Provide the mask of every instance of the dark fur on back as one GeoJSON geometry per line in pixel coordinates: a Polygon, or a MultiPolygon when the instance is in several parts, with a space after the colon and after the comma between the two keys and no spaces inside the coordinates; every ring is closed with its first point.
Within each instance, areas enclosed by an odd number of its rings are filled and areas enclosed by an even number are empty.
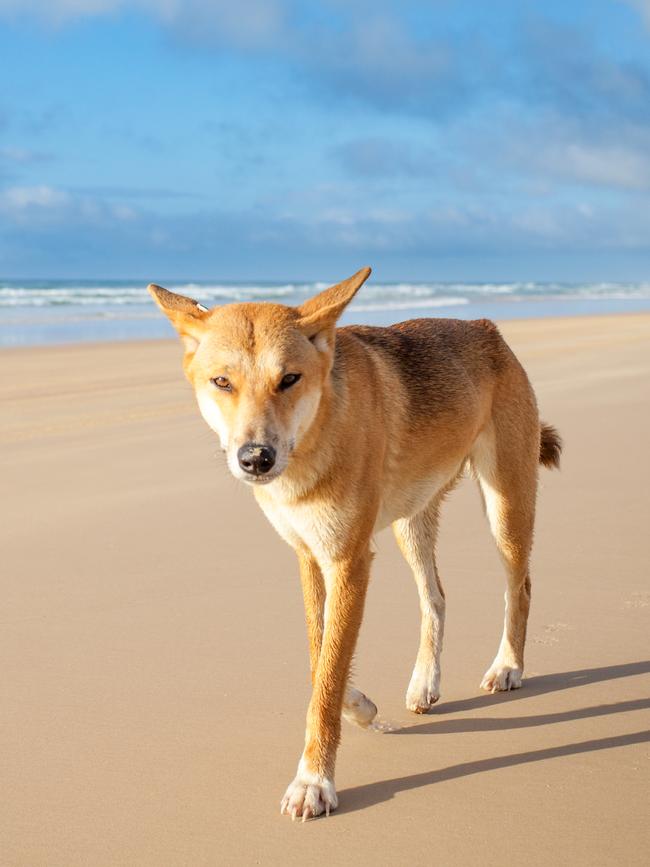
{"type": "Polygon", "coordinates": [[[562,440],[556,428],[542,421],[541,426],[540,459],[540,463],[544,466],[550,469],[555,468],[559,469],[560,465],[560,457],[563,445],[562,440]]]}
{"type": "Polygon", "coordinates": [[[465,392],[485,377],[492,377],[502,365],[504,354],[510,352],[495,325],[487,320],[468,321],[464,320],[431,318],[405,321],[388,327],[350,326],[339,329],[337,334],[344,339],[353,338],[382,355],[400,374],[411,400],[411,412],[415,419],[423,412],[427,418],[433,412],[454,407],[465,392]]]}
{"type": "MultiPolygon", "coordinates": [[[[413,416],[417,418],[419,407],[427,406],[427,414],[438,405],[453,406],[452,394],[487,375],[494,375],[514,356],[502,337],[496,325],[491,320],[465,320],[428,318],[402,322],[388,327],[354,326],[339,329],[339,335],[351,336],[387,356],[402,374],[411,399],[413,416]],[[448,374],[450,364],[457,373],[451,380],[448,374]],[[459,368],[464,368],[464,375],[460,374],[459,368]]],[[[559,468],[563,441],[554,426],[541,422],[539,463],[548,468],[559,468]]]]}
{"type": "Polygon", "coordinates": [[[496,326],[489,320],[466,320],[429,318],[404,321],[387,327],[351,326],[338,330],[352,334],[364,343],[391,356],[395,364],[409,374],[428,379],[435,375],[444,362],[460,361],[471,368],[486,366],[491,369],[497,369],[500,361],[499,355],[506,348],[496,326]]]}

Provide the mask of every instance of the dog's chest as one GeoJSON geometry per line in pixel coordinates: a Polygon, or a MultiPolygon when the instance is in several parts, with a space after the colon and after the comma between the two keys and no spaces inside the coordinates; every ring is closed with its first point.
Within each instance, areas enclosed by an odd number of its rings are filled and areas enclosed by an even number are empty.
{"type": "MultiPolygon", "coordinates": [[[[268,519],[282,538],[295,549],[308,548],[322,565],[345,556],[347,547],[352,539],[356,539],[358,527],[363,521],[362,511],[365,505],[363,498],[351,498],[350,502],[325,503],[288,503],[278,498],[258,497],[258,501],[268,519]]],[[[449,480],[456,468],[447,469],[421,478],[407,485],[399,482],[385,487],[373,530],[377,532],[401,518],[408,518],[418,513],[449,480]]]]}
{"type": "Polygon", "coordinates": [[[284,540],[296,549],[305,548],[309,549],[320,563],[330,562],[345,554],[345,548],[351,537],[355,515],[352,507],[341,504],[334,509],[330,505],[313,503],[299,504],[288,504],[275,500],[258,498],[259,503],[269,521],[284,540]]]}

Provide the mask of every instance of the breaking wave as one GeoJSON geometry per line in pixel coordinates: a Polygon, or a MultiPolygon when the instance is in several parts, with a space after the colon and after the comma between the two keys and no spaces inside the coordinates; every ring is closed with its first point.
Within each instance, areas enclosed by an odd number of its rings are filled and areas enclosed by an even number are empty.
{"type": "MultiPolygon", "coordinates": [[[[551,282],[419,282],[371,283],[364,286],[352,309],[373,311],[465,305],[473,302],[510,301],[602,299],[650,299],[650,283],[640,282],[555,283],[551,282]]],[[[115,308],[148,308],[152,303],[145,286],[134,281],[32,281],[12,282],[0,282],[0,308],[88,308],[108,313],[115,308]]],[[[326,287],[327,283],[317,282],[248,283],[182,282],[168,286],[174,291],[191,296],[205,304],[212,305],[246,301],[268,301],[285,304],[297,304],[326,287]]]]}

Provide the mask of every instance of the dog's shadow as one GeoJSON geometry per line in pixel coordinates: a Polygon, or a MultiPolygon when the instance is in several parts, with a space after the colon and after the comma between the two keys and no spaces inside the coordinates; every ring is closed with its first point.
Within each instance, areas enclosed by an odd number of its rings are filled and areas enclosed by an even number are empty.
{"type": "MultiPolygon", "coordinates": [[[[650,708],[650,699],[639,699],[524,717],[490,718],[440,719],[447,714],[469,711],[499,703],[515,701],[543,694],[650,672],[650,660],[632,663],[539,676],[526,680],[524,689],[513,692],[473,697],[441,705],[435,712],[435,719],[392,732],[391,736],[428,735],[502,730],[524,728],[650,708]]],[[[339,813],[352,812],[392,799],[397,793],[488,771],[555,758],[650,741],[650,730],[631,733],[462,763],[417,774],[377,782],[345,790],[339,813]]]]}

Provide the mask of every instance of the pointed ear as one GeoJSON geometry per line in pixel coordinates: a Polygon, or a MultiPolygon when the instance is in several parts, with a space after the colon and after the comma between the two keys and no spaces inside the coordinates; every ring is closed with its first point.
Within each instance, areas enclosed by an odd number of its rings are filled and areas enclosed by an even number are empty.
{"type": "Polygon", "coordinates": [[[209,314],[209,310],[195,300],[169,291],[155,284],[149,284],[147,288],[159,307],[168,317],[178,332],[185,346],[186,352],[190,353],[195,351],[205,329],[205,321],[209,314]]]}
{"type": "Polygon", "coordinates": [[[318,335],[333,329],[338,319],[357,292],[370,275],[371,271],[370,267],[365,267],[346,280],[341,282],[326,289],[306,302],[298,308],[300,316],[299,325],[310,339],[314,340],[318,335]]]}

